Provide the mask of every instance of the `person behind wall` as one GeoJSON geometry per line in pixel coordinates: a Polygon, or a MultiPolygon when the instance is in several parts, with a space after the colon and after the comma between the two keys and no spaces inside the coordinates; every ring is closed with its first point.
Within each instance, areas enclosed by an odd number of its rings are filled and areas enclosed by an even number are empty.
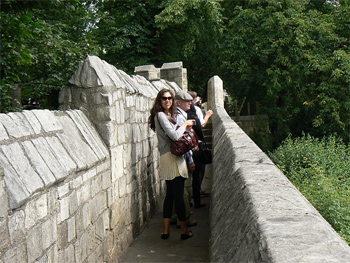
{"type": "Polygon", "coordinates": [[[184,191],[184,185],[185,181],[188,176],[187,165],[184,156],[178,157],[170,153],[170,140],[178,140],[183,134],[187,126],[192,126],[195,122],[192,120],[185,121],[177,130],[177,125],[173,124],[168,118],[175,118],[177,113],[175,104],[174,103],[174,96],[171,90],[167,89],[162,89],[157,95],[152,108],[150,111],[149,124],[151,129],[156,132],[158,140],[158,149],[160,153],[160,178],[166,181],[166,194],[163,205],[163,219],[164,227],[161,236],[162,239],[168,239],[170,235],[170,223],[173,209],[173,205],[175,205],[175,210],[180,222],[181,230],[181,239],[185,240],[193,236],[193,232],[188,230],[186,219],[186,210],[183,197],[184,191]]]}
{"type": "Polygon", "coordinates": [[[197,124],[193,128],[196,132],[200,141],[198,146],[193,152],[193,158],[195,165],[195,169],[192,175],[192,186],[194,205],[195,208],[200,208],[206,205],[201,202],[201,185],[204,174],[205,169],[205,165],[204,158],[201,148],[205,142],[204,140],[204,136],[202,128],[206,125],[210,117],[212,116],[213,112],[210,110],[207,111],[204,118],[201,109],[197,106],[195,104],[198,97],[196,92],[192,91],[188,91],[188,94],[192,96],[193,100],[191,104],[190,108],[187,112],[188,119],[195,119],[197,124]]]}
{"type": "MultiPolygon", "coordinates": [[[[188,216],[187,225],[189,227],[197,225],[197,221],[190,218],[192,211],[191,212],[190,207],[192,192],[192,173],[195,169],[195,164],[193,158],[192,149],[184,155],[188,165],[189,172],[189,176],[185,183],[185,189],[184,194],[185,204],[187,209],[186,212],[188,216]]],[[[182,91],[177,92],[175,96],[175,101],[177,109],[176,121],[178,125],[182,125],[187,119],[187,115],[186,111],[188,111],[190,107],[192,101],[192,97],[186,92],[181,90],[182,91]]],[[[194,125],[191,127],[193,128],[196,126],[194,125]]]]}

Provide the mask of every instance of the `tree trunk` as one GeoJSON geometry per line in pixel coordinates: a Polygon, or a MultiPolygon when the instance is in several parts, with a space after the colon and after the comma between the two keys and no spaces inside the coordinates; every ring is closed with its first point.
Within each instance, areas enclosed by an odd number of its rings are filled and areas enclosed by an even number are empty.
{"type": "Polygon", "coordinates": [[[21,98],[21,85],[19,83],[15,83],[14,86],[14,88],[12,92],[12,97],[13,99],[12,104],[13,108],[20,108],[22,107],[21,98]]]}

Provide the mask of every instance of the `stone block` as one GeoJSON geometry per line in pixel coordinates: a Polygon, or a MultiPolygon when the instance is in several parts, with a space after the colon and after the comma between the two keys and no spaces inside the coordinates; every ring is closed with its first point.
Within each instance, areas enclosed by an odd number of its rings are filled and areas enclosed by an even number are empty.
{"type": "Polygon", "coordinates": [[[0,122],[5,130],[6,132],[0,136],[4,138],[2,139],[6,139],[8,138],[7,135],[8,134],[16,139],[18,139],[24,136],[25,136],[16,124],[11,117],[6,114],[0,114],[0,122]]]}
{"type": "Polygon", "coordinates": [[[21,181],[22,181],[29,193],[33,194],[35,192],[43,188],[44,184],[38,174],[35,172],[21,147],[19,143],[15,142],[8,145],[1,145],[1,149],[17,173],[21,181]]]}
{"type": "Polygon", "coordinates": [[[73,263],[78,262],[80,261],[76,261],[75,252],[74,244],[73,246],[72,244],[67,247],[67,248],[63,250],[59,250],[58,255],[58,263],[73,263]]]}
{"type": "Polygon", "coordinates": [[[101,192],[93,198],[90,202],[90,208],[91,222],[94,223],[102,212],[104,210],[107,208],[107,195],[105,192],[101,192]]]}
{"type": "Polygon", "coordinates": [[[117,136],[116,136],[118,144],[120,145],[126,143],[131,138],[127,136],[125,131],[126,127],[126,125],[118,125],[117,128],[117,136]]]}
{"type": "Polygon", "coordinates": [[[135,67],[134,72],[136,74],[144,77],[148,80],[155,80],[160,78],[160,69],[155,67],[154,65],[145,65],[141,66],[135,67]]]}
{"type": "Polygon", "coordinates": [[[117,140],[117,132],[118,126],[114,125],[116,124],[112,122],[105,122],[103,123],[98,123],[96,126],[99,133],[108,147],[113,147],[118,143],[117,140]]]}
{"type": "Polygon", "coordinates": [[[56,179],[47,165],[31,141],[25,141],[21,143],[30,161],[30,163],[32,163],[35,168],[35,169],[42,180],[47,187],[50,186],[55,183],[56,179]]]}
{"type": "Polygon", "coordinates": [[[125,195],[126,195],[127,191],[127,180],[126,176],[124,176],[118,179],[119,191],[118,190],[119,194],[119,197],[121,197],[125,195]]]}
{"type": "Polygon", "coordinates": [[[113,101],[112,95],[109,93],[104,93],[98,92],[93,94],[93,100],[94,104],[99,105],[112,105],[113,101]]]}
{"type": "Polygon", "coordinates": [[[96,173],[99,173],[106,170],[110,170],[110,162],[108,159],[107,161],[101,164],[98,164],[96,168],[96,173]]]}
{"type": "MultiPolygon", "coordinates": [[[[60,141],[57,137],[47,137],[45,138],[52,151],[56,157],[56,158],[59,162],[61,166],[64,170],[66,174],[70,174],[74,172],[77,168],[77,166],[65,149],[61,142],[60,141]]],[[[58,178],[59,180],[64,178],[58,178]]]]}
{"type": "Polygon", "coordinates": [[[106,228],[105,230],[104,216],[102,214],[97,220],[95,224],[95,230],[96,236],[98,240],[103,240],[105,236],[105,232],[106,228]]]}
{"type": "MultiPolygon", "coordinates": [[[[113,183],[117,180],[123,176],[124,169],[124,165],[123,161],[124,157],[124,153],[123,146],[118,146],[112,149],[111,150],[111,161],[112,179],[112,183],[113,183]]],[[[125,156],[130,156],[127,154],[125,154],[125,156]]]]}
{"type": "Polygon", "coordinates": [[[3,251],[9,248],[11,243],[10,242],[10,236],[7,221],[7,219],[0,219],[0,251],[3,251]]]}
{"type": "Polygon", "coordinates": [[[43,250],[45,250],[51,246],[57,239],[57,222],[55,217],[51,217],[42,224],[42,240],[43,250]]]}
{"type": "Polygon", "coordinates": [[[27,252],[25,243],[22,243],[17,246],[15,246],[12,248],[6,251],[4,257],[4,262],[7,263],[16,263],[25,262],[29,262],[27,258],[27,252]]]}
{"type": "Polygon", "coordinates": [[[80,239],[74,244],[75,250],[75,254],[76,262],[84,262],[84,261],[87,257],[89,253],[89,236],[87,232],[83,233],[80,239]]]}
{"type": "Polygon", "coordinates": [[[91,166],[99,160],[97,156],[82,135],[76,125],[71,118],[66,115],[57,117],[62,126],[65,134],[59,134],[57,135],[60,139],[65,148],[78,165],[79,169],[84,169],[91,166]]]}
{"type": "Polygon", "coordinates": [[[72,99],[71,89],[68,87],[62,87],[59,93],[59,97],[58,100],[59,104],[67,104],[71,103],[72,99]]]}
{"type": "Polygon", "coordinates": [[[40,225],[38,225],[34,227],[28,232],[27,239],[27,246],[28,262],[33,262],[41,256],[43,252],[42,245],[42,226],[40,225]]]}
{"type": "MultiPolygon", "coordinates": [[[[91,149],[85,150],[88,148],[84,142],[82,142],[80,137],[73,137],[75,136],[71,134],[69,138],[66,134],[57,134],[58,137],[63,146],[74,161],[77,166],[77,170],[82,170],[87,168],[89,163],[91,159],[91,157],[96,160],[97,158],[95,154],[93,153],[91,149]]],[[[71,131],[73,130],[72,128],[71,131]]]]}
{"type": "Polygon", "coordinates": [[[32,127],[23,113],[15,112],[11,112],[7,114],[13,121],[15,126],[20,130],[23,136],[27,136],[35,134],[35,133],[32,127]]]}
{"type": "Polygon", "coordinates": [[[65,249],[69,244],[68,239],[68,225],[67,221],[65,221],[57,225],[57,242],[58,248],[60,251],[65,249]]]}
{"type": "Polygon", "coordinates": [[[82,176],[77,176],[77,177],[71,180],[70,183],[70,188],[72,189],[76,189],[82,185],[83,180],[82,176]]]}
{"type": "Polygon", "coordinates": [[[62,185],[57,187],[58,195],[59,198],[61,198],[65,196],[69,193],[70,189],[69,185],[71,184],[68,182],[66,183],[65,183],[62,185]]]}
{"type": "Polygon", "coordinates": [[[111,216],[110,225],[110,229],[114,229],[121,220],[122,214],[120,208],[121,210],[120,204],[116,203],[115,204],[111,206],[111,216]]]}
{"type": "Polygon", "coordinates": [[[93,197],[99,193],[102,189],[102,182],[101,175],[97,175],[92,179],[91,186],[91,197],[93,197]]]}
{"type": "Polygon", "coordinates": [[[6,189],[6,185],[4,179],[3,170],[0,166],[0,220],[4,218],[7,218],[8,214],[9,206],[8,201],[8,197],[6,189]]]}
{"type": "Polygon", "coordinates": [[[60,124],[57,120],[55,116],[52,111],[46,110],[32,110],[32,111],[38,120],[40,122],[41,126],[45,132],[51,132],[58,131],[62,130],[62,126],[60,124]]]}
{"type": "Polygon", "coordinates": [[[42,219],[48,215],[48,211],[47,194],[42,194],[37,198],[27,203],[27,204],[25,208],[25,227],[28,229],[35,225],[38,221],[42,219]]]}
{"type": "Polygon", "coordinates": [[[97,156],[99,160],[103,160],[110,156],[106,147],[100,139],[99,135],[96,131],[92,124],[87,118],[81,111],[67,111],[68,114],[72,119],[83,136],[85,140],[97,156]]]}
{"type": "Polygon", "coordinates": [[[96,110],[96,115],[97,121],[112,121],[116,120],[116,111],[114,107],[111,107],[108,106],[104,107],[97,107],[96,110]]]}
{"type": "Polygon", "coordinates": [[[77,198],[79,206],[83,204],[84,203],[89,201],[91,197],[91,186],[90,182],[86,182],[86,183],[82,185],[82,187],[76,190],[77,194],[77,198]]]}
{"type": "Polygon", "coordinates": [[[69,211],[69,201],[70,201],[69,197],[70,196],[66,197],[61,200],[59,200],[60,211],[59,215],[60,215],[59,219],[62,221],[66,220],[70,216],[69,211]]]}
{"type": "Polygon", "coordinates": [[[91,224],[90,205],[89,203],[85,203],[76,215],[75,221],[76,233],[77,239],[80,239],[81,235],[86,231],[91,224]]]}
{"type": "Polygon", "coordinates": [[[96,176],[97,172],[97,168],[94,168],[94,167],[90,169],[82,175],[83,181],[84,182],[88,181],[89,180],[95,176],[96,176]]]}
{"type": "Polygon", "coordinates": [[[25,214],[23,210],[18,210],[8,217],[8,222],[11,244],[15,246],[24,241],[25,239],[25,214]]]}
{"type": "Polygon", "coordinates": [[[0,120],[0,142],[4,140],[10,139],[9,138],[6,130],[0,120]]]}
{"type": "Polygon", "coordinates": [[[41,257],[43,263],[58,263],[58,250],[56,245],[54,245],[48,249],[42,258],[41,257]]]}
{"type": "Polygon", "coordinates": [[[77,191],[72,191],[70,195],[68,196],[69,200],[69,214],[72,215],[76,212],[80,204],[78,200],[77,193],[77,191]]]}
{"type": "Polygon", "coordinates": [[[50,146],[49,146],[47,141],[43,137],[39,137],[39,138],[32,139],[32,141],[37,150],[55,177],[56,178],[56,182],[62,180],[68,176],[68,175],[65,168],[61,166],[61,165],[50,146]]]}
{"type": "Polygon", "coordinates": [[[103,172],[101,175],[102,182],[102,186],[101,186],[103,190],[105,190],[110,187],[112,183],[111,180],[111,172],[109,171],[105,171],[107,172],[103,172]]]}
{"type": "Polygon", "coordinates": [[[68,237],[67,235],[68,242],[70,242],[75,239],[76,235],[75,218],[76,217],[72,217],[67,220],[68,230],[68,237]]]}
{"type": "Polygon", "coordinates": [[[125,116],[124,102],[120,100],[118,100],[117,102],[116,100],[115,107],[116,117],[115,119],[118,124],[120,124],[124,123],[126,119],[125,116]]]}

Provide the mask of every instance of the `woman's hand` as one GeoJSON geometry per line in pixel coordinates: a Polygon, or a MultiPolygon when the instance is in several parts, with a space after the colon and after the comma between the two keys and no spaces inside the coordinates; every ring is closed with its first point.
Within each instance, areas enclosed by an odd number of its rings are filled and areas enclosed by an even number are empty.
{"type": "Polygon", "coordinates": [[[194,120],[188,120],[184,122],[181,126],[185,127],[185,128],[189,126],[191,127],[196,124],[196,121],[194,120]]]}

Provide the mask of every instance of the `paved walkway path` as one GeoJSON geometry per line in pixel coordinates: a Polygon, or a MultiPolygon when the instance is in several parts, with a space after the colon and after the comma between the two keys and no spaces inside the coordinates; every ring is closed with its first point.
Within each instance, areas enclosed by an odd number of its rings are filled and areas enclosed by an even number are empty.
{"type": "MultiPolygon", "coordinates": [[[[155,214],[139,237],[136,238],[134,243],[129,247],[126,253],[119,261],[120,263],[141,262],[150,262],[209,262],[209,244],[210,228],[209,219],[210,197],[202,197],[202,202],[206,203],[206,206],[197,209],[193,208],[194,213],[190,218],[197,220],[198,225],[190,228],[193,232],[194,236],[192,238],[185,240],[180,240],[180,229],[176,228],[176,225],[172,225],[169,239],[163,241],[160,237],[163,228],[162,207],[158,208],[155,214]]],[[[207,193],[210,189],[211,178],[206,175],[203,181],[202,187],[207,193]]]]}

